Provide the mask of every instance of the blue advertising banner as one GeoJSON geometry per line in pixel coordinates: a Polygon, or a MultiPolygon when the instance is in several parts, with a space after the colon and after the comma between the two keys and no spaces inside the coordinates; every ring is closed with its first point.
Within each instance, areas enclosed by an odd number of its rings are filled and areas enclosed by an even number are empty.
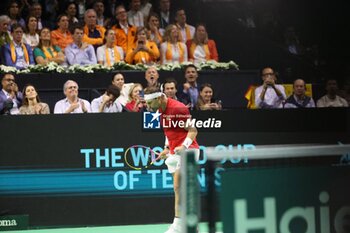
{"type": "MultiPolygon", "coordinates": [[[[163,160],[152,162],[152,153],[161,151],[164,145],[164,136],[162,131],[143,131],[143,114],[123,113],[119,114],[98,114],[15,116],[0,116],[0,126],[1,130],[0,139],[0,214],[26,214],[30,216],[30,226],[85,225],[137,224],[163,222],[173,218],[173,192],[172,179],[163,160]],[[150,209],[155,213],[151,215],[144,211],[133,211],[141,208],[150,209]]],[[[203,198],[207,187],[207,158],[206,151],[209,146],[214,146],[217,151],[245,151],[254,150],[257,145],[301,143],[328,143],[333,144],[349,142],[349,118],[347,109],[329,111],[325,109],[308,111],[248,111],[244,110],[213,112],[198,112],[193,115],[198,119],[214,118],[222,122],[222,129],[208,130],[200,130],[197,138],[201,152],[199,161],[198,180],[203,198]],[[334,124],[323,124],[324,120],[335,122],[334,124]],[[292,119],[299,122],[299,124],[292,123],[292,119]],[[275,124],[265,124],[266,120],[275,124]]],[[[215,183],[219,188],[221,184],[221,175],[223,171],[237,168],[272,167],[288,164],[328,164],[339,163],[340,158],[328,157],[308,159],[297,159],[261,161],[250,161],[243,156],[222,161],[215,171],[215,183]]],[[[206,218],[205,205],[203,205],[201,217],[206,218]]]]}

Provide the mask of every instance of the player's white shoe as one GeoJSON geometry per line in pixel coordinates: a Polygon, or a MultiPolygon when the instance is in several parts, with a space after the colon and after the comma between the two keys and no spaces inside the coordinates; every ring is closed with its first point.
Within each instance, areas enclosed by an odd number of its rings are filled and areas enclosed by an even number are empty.
{"type": "Polygon", "coordinates": [[[181,226],[179,226],[173,223],[173,224],[170,225],[169,228],[165,233],[181,233],[181,226]]]}

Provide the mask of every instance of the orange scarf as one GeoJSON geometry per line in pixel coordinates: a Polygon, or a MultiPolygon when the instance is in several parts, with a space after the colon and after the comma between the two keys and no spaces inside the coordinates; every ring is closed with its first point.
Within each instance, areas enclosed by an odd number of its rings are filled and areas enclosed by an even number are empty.
{"type": "MultiPolygon", "coordinates": [[[[116,63],[121,60],[121,58],[116,46],[114,46],[114,57],[115,63],[116,63]]],[[[110,58],[107,46],[106,47],[105,51],[106,57],[107,66],[112,66],[110,59],[110,58]]]]}
{"type": "MultiPolygon", "coordinates": [[[[185,25],[184,29],[185,27],[186,38],[187,40],[191,40],[192,38],[190,30],[190,28],[186,23],[185,25]]],[[[179,35],[181,42],[182,40],[185,44],[186,42],[186,40],[185,42],[181,32],[180,30],[180,37],[179,35]]],[[[182,29],[178,24],[178,26],[182,31],[182,29]]]]}
{"type": "MultiPolygon", "coordinates": [[[[17,57],[15,49],[14,42],[11,42],[10,44],[11,56],[12,62],[15,63],[17,59],[17,57]]],[[[29,64],[29,56],[28,51],[25,45],[23,44],[25,43],[21,43],[21,47],[22,47],[24,53],[24,57],[27,64],[29,64]]]]}
{"type": "Polygon", "coordinates": [[[42,47],[45,57],[48,58],[53,58],[57,56],[57,52],[51,47],[43,47],[45,46],[42,47]]]}
{"type": "MultiPolygon", "coordinates": [[[[180,42],[177,42],[176,45],[173,45],[175,51],[176,47],[180,48],[179,49],[179,60],[181,64],[184,60],[184,48],[182,47],[180,42]]],[[[173,56],[172,52],[171,43],[167,42],[166,59],[167,60],[171,61],[173,60],[173,56]]]]}
{"type": "MultiPolygon", "coordinates": [[[[208,44],[203,44],[203,47],[205,52],[206,58],[205,56],[206,60],[210,60],[210,53],[209,49],[208,44]]],[[[192,43],[190,47],[190,57],[194,58],[194,52],[197,46],[201,46],[196,44],[197,43],[192,43]]]]}

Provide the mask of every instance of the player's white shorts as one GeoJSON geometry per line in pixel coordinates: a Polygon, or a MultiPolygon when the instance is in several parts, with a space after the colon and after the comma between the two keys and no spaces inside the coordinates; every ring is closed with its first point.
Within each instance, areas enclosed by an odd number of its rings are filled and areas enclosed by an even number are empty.
{"type": "MultiPolygon", "coordinates": [[[[180,169],[181,165],[181,156],[177,154],[170,154],[166,160],[165,159],[165,164],[167,165],[169,173],[175,173],[176,170],[180,169]]],[[[198,149],[194,149],[195,154],[195,158],[197,162],[199,160],[200,150],[198,149]]]]}

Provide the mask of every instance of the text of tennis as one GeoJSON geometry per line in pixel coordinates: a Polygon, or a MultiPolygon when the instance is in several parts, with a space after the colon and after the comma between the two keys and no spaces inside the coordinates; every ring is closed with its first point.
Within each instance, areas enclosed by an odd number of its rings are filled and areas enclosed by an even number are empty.
{"type": "MultiPolygon", "coordinates": [[[[125,148],[94,148],[85,148],[80,150],[80,152],[83,156],[86,169],[90,169],[117,168],[118,170],[114,173],[113,184],[116,189],[122,191],[131,191],[133,190],[138,191],[141,189],[173,189],[172,177],[164,164],[164,160],[154,161],[150,168],[137,170],[130,168],[125,161],[125,148]]],[[[133,167],[144,168],[150,164],[150,150],[142,148],[131,148],[128,154],[128,163],[132,163],[133,167]]],[[[200,146],[201,155],[198,161],[198,165],[202,168],[199,169],[198,178],[201,188],[206,188],[206,179],[205,168],[201,166],[207,162],[206,150],[208,149],[204,146],[200,146]]],[[[230,151],[234,152],[255,150],[255,145],[251,144],[225,145],[220,144],[215,147],[215,150],[220,151],[230,151]]],[[[243,156],[238,156],[229,160],[223,159],[220,164],[226,164],[226,166],[230,164],[248,163],[248,159],[243,156]]],[[[221,178],[220,173],[225,169],[221,167],[217,167],[215,173],[215,182],[219,187],[221,184],[221,178]]],[[[156,152],[161,152],[163,147],[153,147],[152,150],[156,152]]]]}

